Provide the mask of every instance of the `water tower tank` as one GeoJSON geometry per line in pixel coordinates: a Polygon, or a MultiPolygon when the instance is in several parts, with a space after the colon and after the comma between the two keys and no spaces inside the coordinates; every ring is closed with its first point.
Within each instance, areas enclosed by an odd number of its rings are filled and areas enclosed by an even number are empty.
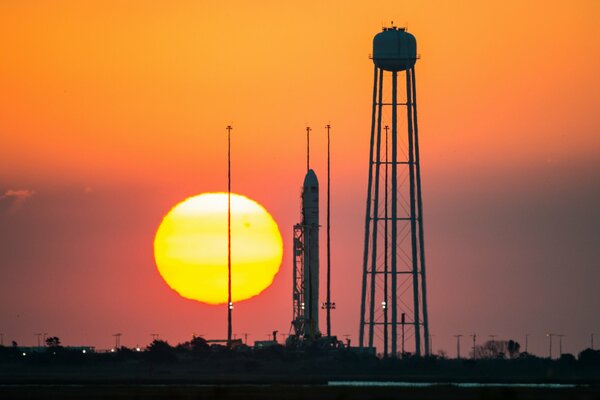
{"type": "Polygon", "coordinates": [[[415,64],[417,56],[416,49],[416,38],[411,34],[406,32],[404,28],[399,28],[393,27],[391,28],[386,28],[375,36],[373,40],[373,61],[378,68],[389,71],[401,71],[409,69],[415,64]]]}

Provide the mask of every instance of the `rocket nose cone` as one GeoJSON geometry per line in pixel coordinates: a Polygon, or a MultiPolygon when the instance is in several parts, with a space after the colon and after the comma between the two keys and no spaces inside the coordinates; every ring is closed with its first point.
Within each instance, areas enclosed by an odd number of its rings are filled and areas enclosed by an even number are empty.
{"type": "Polygon", "coordinates": [[[317,187],[319,186],[317,177],[315,172],[311,169],[309,169],[305,177],[304,182],[304,187],[317,187]]]}

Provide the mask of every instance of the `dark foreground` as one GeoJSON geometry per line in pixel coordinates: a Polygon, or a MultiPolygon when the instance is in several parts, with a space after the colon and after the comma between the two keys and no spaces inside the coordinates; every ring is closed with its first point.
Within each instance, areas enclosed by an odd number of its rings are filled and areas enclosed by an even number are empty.
{"type": "Polygon", "coordinates": [[[523,355],[510,359],[452,360],[434,357],[425,358],[383,359],[354,353],[344,349],[320,352],[297,352],[278,347],[263,351],[242,352],[225,350],[178,351],[163,346],[162,350],[151,349],[135,353],[125,348],[113,353],[84,353],[55,347],[39,353],[28,353],[16,348],[5,349],[0,358],[0,399],[129,399],[336,399],[449,399],[572,399],[600,400],[600,351],[586,350],[577,357],[564,355],[558,361],[523,355]],[[406,382],[403,386],[385,386],[382,382],[406,382]]]}
{"type": "Polygon", "coordinates": [[[227,385],[199,386],[195,385],[86,385],[66,386],[31,385],[27,386],[0,386],[0,398],[17,400],[26,399],[92,399],[221,399],[293,399],[327,400],[334,399],[360,400],[365,399],[449,400],[476,399],[540,399],[551,400],[555,399],[592,400],[600,399],[600,387],[547,388],[497,387],[473,388],[461,388],[450,385],[420,388],[392,387],[340,387],[311,385],[227,385]]]}

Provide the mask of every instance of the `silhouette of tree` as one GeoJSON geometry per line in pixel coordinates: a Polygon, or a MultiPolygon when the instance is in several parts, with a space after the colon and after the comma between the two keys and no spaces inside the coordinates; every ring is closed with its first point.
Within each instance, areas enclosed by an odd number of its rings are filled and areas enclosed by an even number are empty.
{"type": "Polygon", "coordinates": [[[560,357],[558,361],[558,363],[565,366],[570,367],[574,366],[576,364],[576,360],[575,356],[569,353],[563,353],[560,357]]]}
{"type": "Polygon", "coordinates": [[[600,366],[600,350],[593,350],[590,348],[584,350],[578,354],[578,359],[581,364],[587,366],[600,366]]]}
{"type": "Polygon", "coordinates": [[[508,349],[508,342],[504,341],[489,340],[483,344],[475,347],[473,353],[473,357],[477,359],[504,359],[508,349]]]}
{"type": "Polygon", "coordinates": [[[208,343],[204,338],[197,336],[190,341],[190,346],[192,351],[196,352],[201,351],[206,351],[210,349],[210,347],[208,343]]]}
{"type": "Polygon", "coordinates": [[[53,337],[48,337],[46,340],[46,345],[49,347],[54,348],[61,347],[61,343],[59,338],[55,336],[53,337]]]}
{"type": "Polygon", "coordinates": [[[510,339],[507,343],[507,348],[509,356],[509,358],[513,359],[519,357],[520,353],[520,345],[518,342],[511,340],[510,339]]]}
{"type": "Polygon", "coordinates": [[[156,339],[148,347],[146,353],[147,357],[149,361],[158,362],[172,362],[177,360],[174,348],[168,344],[168,342],[162,340],[156,339]]]}
{"type": "Polygon", "coordinates": [[[199,353],[204,352],[210,350],[210,347],[207,341],[203,338],[194,336],[192,340],[181,343],[176,346],[176,349],[181,352],[186,352],[199,353]]]}

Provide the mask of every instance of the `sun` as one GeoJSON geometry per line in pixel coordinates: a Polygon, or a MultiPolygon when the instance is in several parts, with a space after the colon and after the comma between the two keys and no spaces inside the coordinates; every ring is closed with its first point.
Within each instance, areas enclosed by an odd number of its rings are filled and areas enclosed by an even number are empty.
{"type": "MultiPolygon", "coordinates": [[[[204,193],[184,200],[171,209],[163,219],[157,231],[154,241],[154,252],[157,268],[166,283],[184,298],[196,300],[208,304],[223,304],[227,302],[227,193],[204,193]]],[[[244,300],[257,295],[270,286],[281,265],[283,250],[282,239],[278,226],[266,209],[256,202],[244,196],[231,193],[231,204],[232,302],[244,300]]]]}

